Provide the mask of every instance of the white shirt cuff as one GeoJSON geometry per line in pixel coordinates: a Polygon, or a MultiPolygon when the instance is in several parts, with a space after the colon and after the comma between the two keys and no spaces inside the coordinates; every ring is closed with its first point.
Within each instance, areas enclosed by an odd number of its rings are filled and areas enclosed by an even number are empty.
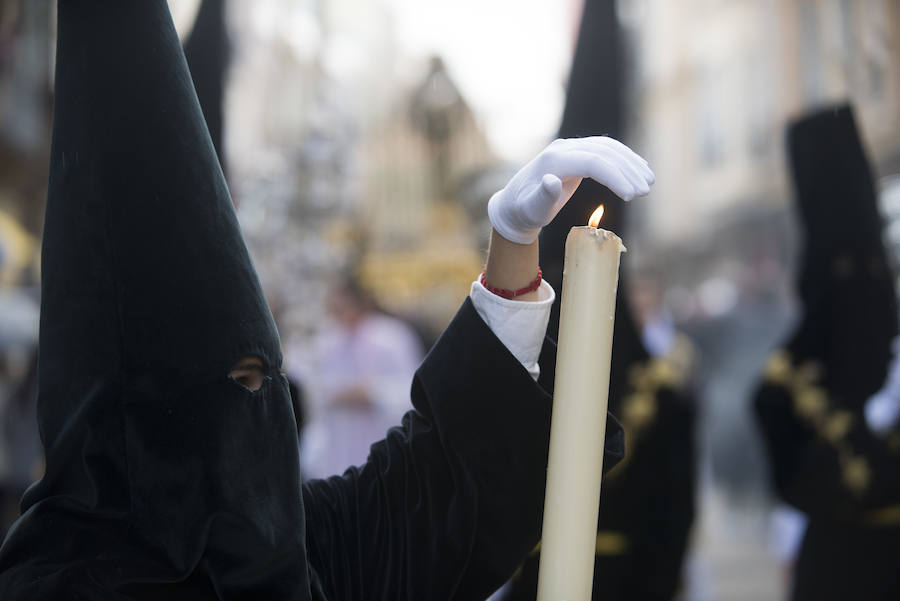
{"type": "Polygon", "coordinates": [[[538,362],[549,320],[551,307],[555,297],[555,291],[546,281],[542,281],[538,291],[538,301],[518,301],[503,298],[487,290],[477,279],[471,286],[470,297],[476,310],[482,319],[498,338],[536,381],[540,373],[538,362]]]}

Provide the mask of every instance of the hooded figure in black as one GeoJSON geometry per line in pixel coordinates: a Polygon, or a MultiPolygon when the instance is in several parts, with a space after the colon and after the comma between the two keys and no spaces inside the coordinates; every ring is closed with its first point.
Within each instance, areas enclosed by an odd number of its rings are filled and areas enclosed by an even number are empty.
{"type": "Polygon", "coordinates": [[[882,238],[882,228],[871,171],[849,105],[819,111],[794,122],[788,130],[788,148],[793,171],[797,212],[806,238],[797,283],[804,310],[801,322],[783,347],[770,358],[754,406],[766,441],[775,488],[782,499],[805,513],[810,521],[795,565],[793,599],[797,601],[840,599],[870,600],[900,598],[900,521],[897,509],[900,498],[900,432],[878,436],[867,427],[863,412],[866,401],[884,385],[892,355],[891,343],[898,333],[897,302],[882,238]]]}
{"type": "MultiPolygon", "coordinates": [[[[373,449],[367,463],[328,480],[300,484],[295,424],[281,363],[278,335],[246,250],[165,0],[60,0],[54,133],[43,248],[38,419],[46,457],[46,475],[23,496],[22,513],[0,549],[0,596],[4,601],[90,599],[131,600],[479,599],[499,587],[539,539],[547,451],[554,348],[544,344],[541,379],[536,383],[483,322],[468,299],[418,371],[412,387],[414,410],[373,449]]],[[[622,452],[622,434],[611,424],[606,463],[612,467],[622,452]]]]}
{"type": "MultiPolygon", "coordinates": [[[[48,597],[101,598],[111,589],[127,594],[132,583],[187,581],[184,598],[208,598],[213,588],[229,599],[251,590],[266,598],[306,598],[305,550],[296,438],[287,386],[279,371],[281,356],[278,336],[245,247],[165,1],[109,2],[64,0],[59,3],[56,96],[50,179],[43,245],[38,417],[46,458],[46,474],[23,497],[23,516],[2,548],[3,599],[48,597]],[[267,378],[255,393],[228,377],[233,366],[244,357],[257,357],[267,378]],[[28,555],[41,558],[17,574],[10,566],[28,555]]],[[[178,598],[161,583],[153,598],[178,598]]]]}
{"type": "MultiPolygon", "coordinates": [[[[625,268],[625,253],[617,293],[609,394],[609,410],[622,420],[628,447],[625,459],[603,479],[597,538],[593,594],[595,599],[642,601],[671,599],[678,591],[682,564],[694,515],[695,464],[694,447],[695,406],[685,387],[686,373],[668,358],[651,358],[644,346],[629,306],[625,268]]],[[[621,55],[614,1],[608,0],[588,0],[585,4],[559,137],[601,135],[620,136],[623,118],[622,100],[615,91],[621,88],[621,55]]],[[[557,217],[541,234],[541,265],[544,277],[556,290],[561,290],[565,240],[571,227],[585,224],[598,205],[605,205],[600,227],[623,235],[626,203],[594,180],[585,180],[557,217]]],[[[537,548],[508,585],[502,601],[534,600],[536,594],[540,553],[537,548]]],[[[558,333],[559,297],[551,314],[548,336],[555,339],[558,333]]]]}

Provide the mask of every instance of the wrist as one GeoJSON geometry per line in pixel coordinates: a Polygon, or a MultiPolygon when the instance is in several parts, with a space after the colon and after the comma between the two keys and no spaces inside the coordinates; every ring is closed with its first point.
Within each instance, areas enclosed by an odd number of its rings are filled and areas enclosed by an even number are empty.
{"type": "MultiPolygon", "coordinates": [[[[494,229],[492,233],[489,253],[484,272],[484,282],[489,283],[491,288],[500,290],[517,291],[532,286],[539,271],[539,248],[537,239],[527,244],[521,244],[513,242],[507,239],[494,229]]],[[[536,285],[534,289],[515,296],[515,300],[522,301],[538,301],[538,291],[536,285]]]]}
{"type": "Polygon", "coordinates": [[[506,289],[494,287],[486,281],[485,273],[483,272],[480,278],[480,283],[490,292],[496,295],[509,300],[515,300],[538,290],[542,281],[542,273],[540,268],[538,268],[537,274],[534,280],[526,286],[518,289],[506,289]]]}

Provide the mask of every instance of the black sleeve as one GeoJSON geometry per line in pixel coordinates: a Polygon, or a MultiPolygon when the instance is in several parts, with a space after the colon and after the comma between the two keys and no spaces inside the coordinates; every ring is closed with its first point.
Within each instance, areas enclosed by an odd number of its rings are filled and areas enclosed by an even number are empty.
{"type": "Polygon", "coordinates": [[[794,395],[786,388],[778,384],[764,383],[756,393],[754,405],[756,416],[765,440],[773,484],[780,497],[812,518],[863,520],[875,517],[874,512],[900,500],[900,485],[896,476],[900,467],[900,453],[869,430],[861,413],[831,408],[811,417],[797,411],[794,395]]]}
{"type": "MultiPolygon", "coordinates": [[[[548,342],[542,354],[542,385],[537,384],[483,322],[468,299],[424,361],[413,380],[412,393],[414,410],[405,415],[402,425],[390,430],[385,440],[373,445],[367,463],[338,477],[307,483],[304,489],[309,559],[329,600],[399,600],[484,599],[500,587],[539,540],[548,450],[551,398],[546,386],[556,354],[548,342]]],[[[615,422],[607,444],[607,464],[614,465],[623,452],[623,437],[615,422]]]]}

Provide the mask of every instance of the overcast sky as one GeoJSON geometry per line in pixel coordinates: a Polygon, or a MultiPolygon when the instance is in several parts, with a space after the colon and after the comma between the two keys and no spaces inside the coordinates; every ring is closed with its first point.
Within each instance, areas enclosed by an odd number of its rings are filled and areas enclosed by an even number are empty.
{"type": "MultiPolygon", "coordinates": [[[[563,106],[565,81],[570,65],[581,0],[386,0],[382,0],[393,20],[393,27],[398,43],[406,56],[412,59],[437,54],[443,57],[448,69],[475,113],[496,152],[510,161],[520,162],[528,159],[556,134],[563,106]]],[[[199,0],[169,0],[173,15],[181,30],[190,26],[199,0]]],[[[360,18],[370,17],[373,5],[358,0],[360,18]]],[[[276,3],[258,2],[256,10],[271,12],[276,3]]],[[[356,0],[340,0],[343,12],[352,11],[356,0]]]]}

